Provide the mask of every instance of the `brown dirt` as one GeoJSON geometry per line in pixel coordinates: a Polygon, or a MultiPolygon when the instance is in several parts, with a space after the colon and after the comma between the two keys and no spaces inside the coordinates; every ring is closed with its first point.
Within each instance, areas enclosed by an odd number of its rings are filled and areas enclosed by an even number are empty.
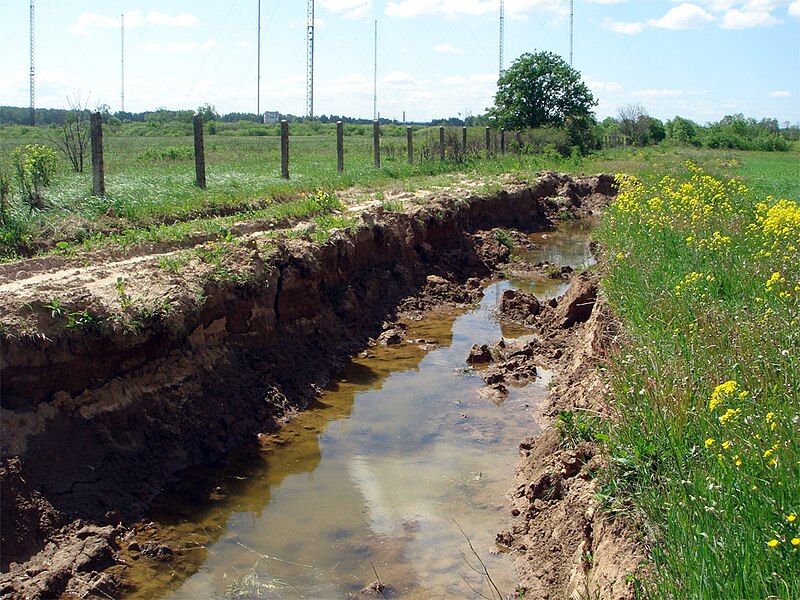
{"type": "MultiPolygon", "coordinates": [[[[190,251],[175,247],[139,248],[126,255],[103,253],[34,259],[0,266],[0,410],[2,414],[2,522],[0,592],[3,596],[36,598],[111,594],[119,582],[102,571],[115,561],[127,526],[141,518],[162,486],[184,467],[216,461],[226,451],[254,440],[306,406],[338,365],[371,342],[392,343],[404,334],[395,326],[398,309],[408,316],[441,304],[470,302],[480,294],[480,279],[489,276],[504,258],[490,229],[507,226],[529,232],[551,228],[554,221],[596,210],[613,192],[610,176],[577,179],[546,172],[530,183],[509,182],[501,192],[481,196],[466,182],[456,189],[413,195],[400,213],[390,213],[376,207],[353,207],[359,222],[353,231],[336,231],[322,247],[300,237],[273,237],[253,224],[241,224],[232,240],[208,242],[190,251]]],[[[557,337],[548,346],[551,358],[568,345],[557,337]]],[[[551,318],[563,324],[576,316],[553,310],[551,318]]],[[[581,326],[565,325],[570,335],[581,326]]]]}
{"type": "MultiPolygon", "coordinates": [[[[621,518],[614,520],[599,509],[595,474],[603,465],[597,444],[581,442],[574,446],[562,439],[561,431],[552,426],[558,411],[587,412],[593,416],[605,416],[605,384],[597,368],[617,328],[598,288],[598,274],[583,273],[575,277],[564,297],[543,306],[525,293],[506,294],[501,307],[502,313],[535,328],[538,335],[524,353],[515,353],[515,358],[526,357],[533,364],[543,364],[555,370],[548,401],[541,409],[542,422],[551,427],[538,437],[525,440],[520,446],[521,459],[510,495],[515,521],[511,529],[498,534],[497,543],[511,553],[520,578],[520,587],[525,597],[546,599],[567,598],[631,599],[636,597],[633,586],[634,576],[640,574],[646,555],[631,523],[621,518]]],[[[500,355],[491,367],[502,373],[515,372],[521,366],[500,355]]],[[[495,358],[494,348],[488,351],[495,358]]]]}

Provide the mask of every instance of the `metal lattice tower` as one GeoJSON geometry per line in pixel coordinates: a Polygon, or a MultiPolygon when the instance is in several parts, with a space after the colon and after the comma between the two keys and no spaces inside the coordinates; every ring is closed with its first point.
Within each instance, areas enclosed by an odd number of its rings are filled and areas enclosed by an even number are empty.
{"type": "Polygon", "coordinates": [[[34,126],[36,121],[35,112],[35,17],[34,0],[30,0],[30,5],[30,121],[32,126],[34,126]]]}
{"type": "Polygon", "coordinates": [[[259,115],[259,119],[262,119],[260,111],[260,93],[261,71],[261,0],[258,0],[258,15],[257,38],[257,114],[259,115]]]}
{"type": "Polygon", "coordinates": [[[315,0],[308,0],[307,23],[307,87],[306,110],[308,118],[313,119],[314,113],[313,102],[314,90],[313,92],[314,68],[314,22],[315,0]]]}
{"type": "Polygon", "coordinates": [[[574,19],[574,0],[570,0],[570,26],[569,49],[569,63],[572,67],[573,59],[573,41],[574,19]]]}
{"type": "Polygon", "coordinates": [[[121,16],[121,99],[121,112],[124,112],[125,108],[125,59],[124,55],[125,47],[125,39],[124,35],[125,31],[124,18],[124,12],[121,16]]]}
{"type": "Polygon", "coordinates": [[[501,76],[503,71],[504,57],[504,23],[505,19],[504,14],[504,0],[500,0],[499,43],[499,73],[501,76]]]}

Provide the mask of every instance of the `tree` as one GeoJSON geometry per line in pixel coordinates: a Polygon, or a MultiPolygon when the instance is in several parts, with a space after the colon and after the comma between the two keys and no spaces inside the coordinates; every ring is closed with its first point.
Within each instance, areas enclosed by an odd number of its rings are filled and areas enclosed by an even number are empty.
{"type": "Polygon", "coordinates": [[[591,109],[597,102],[581,78],[580,73],[567,64],[562,58],[551,52],[524,53],[500,76],[494,106],[488,113],[500,127],[517,130],[547,126],[562,127],[571,123],[585,124],[593,121],[591,109]]]}
{"type": "Polygon", "coordinates": [[[634,145],[646,145],[647,132],[649,124],[649,116],[646,110],[642,105],[638,104],[629,104],[619,107],[618,112],[621,133],[629,138],[630,143],[634,145]]]}
{"type": "Polygon", "coordinates": [[[51,125],[51,132],[56,132],[52,135],[48,134],[50,141],[67,156],[75,173],[83,173],[84,160],[89,147],[89,112],[86,107],[86,103],[82,102],[76,94],[73,98],[66,98],[70,108],[66,113],[63,121],[59,126],[51,125]]]}

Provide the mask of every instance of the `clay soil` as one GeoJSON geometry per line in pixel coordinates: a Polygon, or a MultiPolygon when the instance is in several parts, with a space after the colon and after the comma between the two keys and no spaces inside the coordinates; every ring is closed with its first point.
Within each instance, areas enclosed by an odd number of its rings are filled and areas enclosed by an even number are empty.
{"type": "MultiPolygon", "coordinates": [[[[511,229],[515,243],[524,243],[526,233],[551,229],[560,219],[573,219],[601,209],[614,193],[611,176],[576,178],[545,172],[530,182],[504,181],[502,191],[485,192],[481,182],[466,182],[454,189],[386,197],[402,201],[403,210],[388,213],[377,202],[351,205],[355,227],[332,232],[326,244],[312,242],[313,230],[303,222],[282,233],[249,222],[239,225],[228,240],[187,240],[179,247],[139,248],[128,251],[45,257],[0,266],[0,406],[2,417],[0,595],[12,598],[113,597],[124,588],[124,568],[119,563],[120,554],[161,488],[185,467],[208,463],[274,429],[307,405],[344,360],[372,344],[402,340],[404,320],[441,305],[470,303],[480,296],[481,284],[507,267],[510,251],[495,228],[511,229]]],[[[601,460],[590,443],[567,448],[554,428],[521,444],[521,463],[511,493],[516,522],[512,530],[498,534],[498,545],[512,554],[525,598],[633,597],[629,581],[644,556],[623,523],[610,521],[597,511],[593,474],[601,460]]],[[[487,395],[502,395],[505,385],[523,385],[537,364],[557,371],[553,393],[540,418],[548,425],[559,410],[603,411],[603,384],[595,367],[608,344],[613,325],[592,275],[579,275],[563,299],[543,306],[520,293],[504,299],[504,311],[536,332],[535,343],[510,350],[503,342],[474,352],[486,366],[487,395]]],[[[138,548],[153,560],[169,560],[170,547],[138,548]]]]}

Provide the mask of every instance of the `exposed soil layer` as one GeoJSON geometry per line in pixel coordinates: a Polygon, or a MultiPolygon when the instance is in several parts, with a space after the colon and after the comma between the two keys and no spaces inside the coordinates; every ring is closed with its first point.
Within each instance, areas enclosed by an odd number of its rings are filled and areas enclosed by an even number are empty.
{"type": "MultiPolygon", "coordinates": [[[[468,303],[480,295],[480,278],[488,277],[509,254],[491,228],[512,227],[527,232],[549,229],[558,218],[573,217],[603,204],[614,191],[610,175],[578,179],[547,172],[531,183],[508,184],[503,191],[478,197],[468,188],[416,198],[400,212],[385,212],[380,206],[356,210],[357,226],[334,232],[322,246],[296,235],[273,237],[244,226],[242,235],[202,245],[187,259],[184,250],[161,248],[126,256],[49,257],[0,266],[0,404],[2,423],[0,595],[35,598],[111,593],[120,582],[101,572],[113,563],[125,526],[142,517],[156,494],[175,473],[189,465],[214,462],[226,451],[251,441],[305,407],[340,364],[375,339],[388,344],[403,332],[391,332],[398,307],[410,314],[444,303],[468,303]]],[[[552,321],[570,329],[577,321],[575,315],[559,313],[560,306],[552,310],[552,321]]]]}
{"type": "MultiPolygon", "coordinates": [[[[520,588],[526,597],[547,599],[566,598],[603,598],[624,599],[636,597],[633,582],[645,561],[645,553],[632,524],[621,518],[614,520],[600,511],[596,499],[597,486],[595,475],[602,464],[597,445],[586,441],[570,443],[557,428],[551,427],[541,435],[520,444],[521,460],[510,496],[516,521],[511,529],[498,534],[497,543],[511,553],[520,578],[520,588]]],[[[501,313],[536,329],[539,335],[526,353],[514,355],[552,368],[555,373],[548,402],[542,408],[543,421],[552,424],[559,411],[585,412],[592,416],[601,416],[606,412],[604,399],[605,387],[597,368],[618,329],[598,289],[597,274],[582,273],[574,278],[563,297],[542,306],[533,296],[519,292],[505,293],[501,313]]],[[[493,368],[501,373],[525,367],[502,357],[493,368]]]]}

